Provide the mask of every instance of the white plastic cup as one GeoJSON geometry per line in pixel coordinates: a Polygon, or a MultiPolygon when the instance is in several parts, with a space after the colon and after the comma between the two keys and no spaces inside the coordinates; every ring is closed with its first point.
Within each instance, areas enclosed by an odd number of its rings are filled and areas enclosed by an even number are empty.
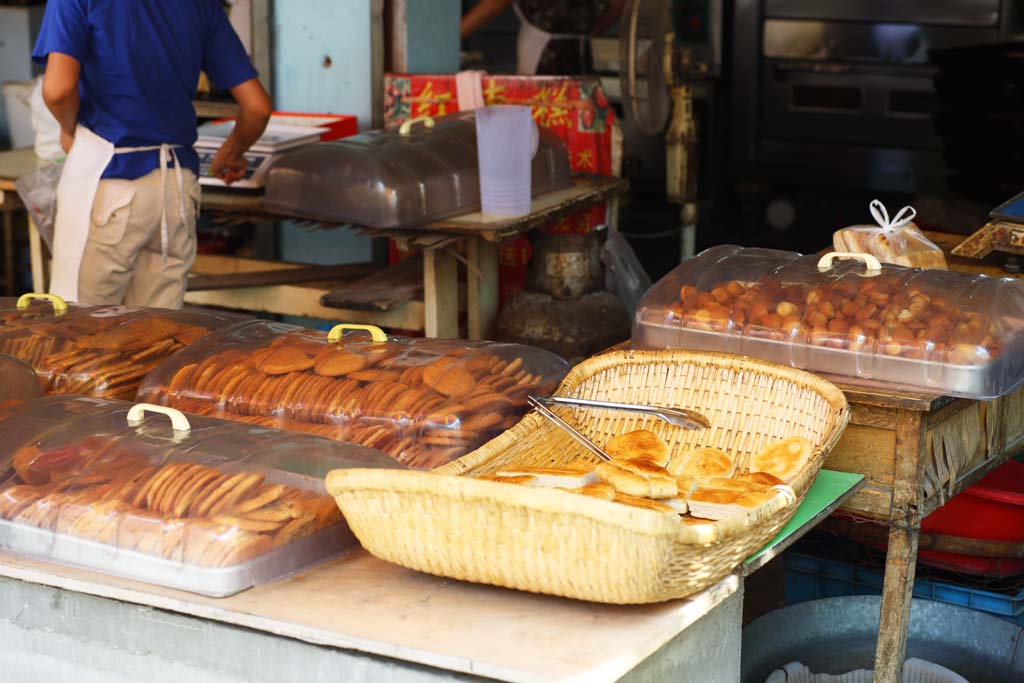
{"type": "Polygon", "coordinates": [[[537,127],[532,118],[531,108],[526,106],[503,105],[479,108],[475,111],[481,202],[482,213],[508,218],[530,214],[532,181],[531,174],[531,161],[537,150],[539,140],[537,127]]]}

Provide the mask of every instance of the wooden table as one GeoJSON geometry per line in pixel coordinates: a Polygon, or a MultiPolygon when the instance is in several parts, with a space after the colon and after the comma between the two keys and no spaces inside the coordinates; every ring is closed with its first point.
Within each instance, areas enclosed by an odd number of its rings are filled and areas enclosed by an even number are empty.
{"type": "MultiPolygon", "coordinates": [[[[899,680],[904,656],[922,518],[1024,448],[1024,389],[990,402],[911,392],[867,388],[831,378],[844,392],[851,406],[851,422],[824,467],[866,475],[866,486],[843,506],[845,510],[888,526],[888,545],[875,666],[876,683],[893,683],[899,680]]],[[[928,237],[945,250],[950,270],[1007,277],[998,258],[979,261],[951,256],[950,252],[965,236],[927,232],[928,237]]]]}
{"type": "Polygon", "coordinates": [[[561,681],[656,683],[667,680],[733,683],[739,679],[743,580],[818,523],[862,485],[862,478],[835,472],[820,475],[803,504],[777,537],[723,580],[690,598],[652,605],[614,606],[550,597],[439,578],[386,563],[358,550],[287,578],[219,600],[0,552],[0,670],[13,680],[51,680],[72,669],[77,683],[187,680],[193,683],[320,681],[508,681],[518,683],[561,681]]]}
{"type": "MultiPolygon", "coordinates": [[[[377,274],[373,286],[386,288],[392,285],[409,288],[408,298],[383,310],[373,306],[359,308],[324,305],[324,299],[344,285],[359,290],[367,284],[360,279],[330,279],[307,275],[285,283],[279,273],[307,268],[302,265],[214,255],[198,254],[192,273],[200,276],[278,273],[275,284],[189,291],[185,302],[191,304],[375,324],[385,327],[424,331],[430,337],[459,337],[459,309],[467,311],[468,336],[473,339],[494,338],[498,308],[498,241],[519,235],[590,206],[607,201],[610,227],[616,227],[619,197],[629,189],[627,180],[602,177],[575,177],[571,187],[534,198],[529,216],[497,220],[477,212],[428,224],[413,230],[377,230],[360,226],[350,226],[370,236],[395,238],[403,246],[422,250],[422,266],[410,286],[408,276],[399,283],[390,283],[388,271],[377,274]],[[467,274],[465,290],[459,289],[458,262],[463,262],[467,274]]],[[[203,187],[202,210],[224,221],[289,220],[293,217],[267,212],[263,206],[262,194],[203,187]]],[[[29,149],[0,152],[0,200],[0,210],[22,208],[14,191],[14,180],[46,164],[29,149]]],[[[38,231],[30,220],[29,227],[34,291],[46,291],[49,267],[38,231]]]]}
{"type": "MultiPolygon", "coordinates": [[[[5,292],[9,297],[15,294],[14,279],[13,228],[13,212],[24,208],[15,188],[15,179],[35,171],[50,163],[36,156],[32,147],[17,150],[0,152],[0,210],[3,214],[3,232],[5,292]]],[[[32,267],[33,287],[34,291],[45,291],[45,283],[43,276],[45,266],[44,247],[37,230],[30,226],[30,255],[32,267]]]]}

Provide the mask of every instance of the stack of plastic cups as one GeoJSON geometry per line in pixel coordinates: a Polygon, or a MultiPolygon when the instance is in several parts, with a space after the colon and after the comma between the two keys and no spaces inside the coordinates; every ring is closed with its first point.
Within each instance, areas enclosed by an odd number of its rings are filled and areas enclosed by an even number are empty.
{"type": "Polygon", "coordinates": [[[530,214],[532,181],[531,176],[531,161],[537,150],[538,142],[538,130],[532,118],[531,108],[526,106],[503,105],[476,109],[476,127],[482,213],[508,218],[530,214]]]}

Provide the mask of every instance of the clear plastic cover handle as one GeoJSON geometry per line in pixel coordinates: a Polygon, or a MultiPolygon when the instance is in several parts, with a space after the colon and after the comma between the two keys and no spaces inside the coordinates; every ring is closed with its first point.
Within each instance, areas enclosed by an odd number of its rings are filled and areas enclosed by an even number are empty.
{"type": "Polygon", "coordinates": [[[388,338],[385,332],[380,328],[376,326],[363,324],[352,324],[344,323],[335,326],[328,332],[327,339],[330,342],[337,342],[342,340],[344,331],[349,330],[361,330],[369,332],[374,342],[386,342],[388,338]]]}
{"type": "Polygon", "coordinates": [[[55,313],[60,314],[64,313],[68,310],[68,306],[64,299],[54,294],[42,293],[27,293],[18,298],[16,306],[19,309],[27,309],[30,305],[32,300],[46,300],[52,303],[55,313]]]}
{"type": "Polygon", "coordinates": [[[877,258],[871,254],[848,252],[830,252],[821,257],[818,263],[818,270],[825,271],[831,269],[836,259],[849,259],[858,260],[864,263],[869,274],[874,273],[879,273],[881,270],[881,264],[877,258]]]}
{"type": "Polygon", "coordinates": [[[413,118],[406,121],[399,127],[399,134],[403,136],[409,135],[413,126],[417,123],[422,123],[424,127],[432,129],[435,125],[435,122],[433,118],[429,116],[420,116],[422,117],[413,118]]]}
{"type": "Polygon", "coordinates": [[[146,412],[159,413],[165,415],[170,419],[174,431],[186,433],[190,432],[191,426],[186,416],[176,409],[158,405],[145,403],[140,403],[132,406],[127,413],[127,420],[130,425],[136,426],[142,423],[146,412]]]}

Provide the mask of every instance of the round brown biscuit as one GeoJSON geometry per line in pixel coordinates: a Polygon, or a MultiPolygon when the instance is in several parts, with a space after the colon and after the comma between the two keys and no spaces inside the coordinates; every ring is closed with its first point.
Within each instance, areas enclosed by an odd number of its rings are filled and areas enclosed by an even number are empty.
{"type": "Polygon", "coordinates": [[[221,566],[226,557],[236,548],[258,534],[218,524],[216,525],[217,533],[217,539],[208,544],[206,550],[201,559],[201,563],[206,566],[221,566]]]}
{"type": "Polygon", "coordinates": [[[306,513],[296,518],[281,528],[274,536],[274,547],[282,547],[311,533],[316,523],[316,516],[311,513],[306,513]]]}
{"type": "Polygon", "coordinates": [[[310,375],[306,373],[295,373],[297,374],[291,375],[292,379],[286,383],[280,394],[272,398],[277,413],[280,417],[291,418],[296,394],[304,390],[308,390],[310,384],[316,376],[310,375]]]}
{"type": "Polygon", "coordinates": [[[239,482],[236,486],[212,506],[209,513],[212,516],[222,514],[229,510],[235,503],[243,499],[254,491],[262,484],[265,479],[265,475],[258,473],[253,473],[239,482]]]}
{"type": "Polygon", "coordinates": [[[163,526],[160,542],[156,549],[157,553],[166,559],[176,562],[182,562],[184,558],[184,544],[185,528],[186,522],[183,520],[175,520],[165,523],[163,526]]]}
{"type": "Polygon", "coordinates": [[[244,515],[248,513],[259,509],[272,503],[277,500],[285,493],[286,487],[281,484],[263,484],[252,493],[249,497],[239,500],[232,508],[231,513],[237,515],[244,515]]]}
{"type": "Polygon", "coordinates": [[[192,498],[185,513],[186,517],[195,517],[199,516],[197,513],[199,506],[203,504],[209,495],[214,491],[219,489],[222,484],[232,477],[231,475],[216,471],[217,475],[191,492],[192,498]]]}
{"type": "Polygon", "coordinates": [[[318,355],[314,367],[314,371],[317,375],[336,377],[363,370],[367,365],[367,360],[363,356],[342,348],[330,348],[318,355]]]}
{"type": "Polygon", "coordinates": [[[280,375],[303,371],[311,369],[314,364],[313,357],[296,345],[287,345],[279,348],[262,360],[258,368],[269,375],[280,375]]]}
{"type": "Polygon", "coordinates": [[[147,491],[145,499],[145,508],[156,511],[155,505],[159,495],[172,478],[177,474],[184,465],[180,463],[170,463],[163,466],[158,474],[154,476],[154,481],[147,491]]]}
{"type": "Polygon", "coordinates": [[[208,383],[204,390],[213,402],[219,402],[219,398],[223,391],[224,386],[237,374],[245,369],[238,364],[230,365],[226,365],[222,363],[216,366],[217,370],[215,375],[208,383]]]}
{"type": "Polygon", "coordinates": [[[282,382],[282,377],[274,376],[264,375],[264,379],[253,393],[245,411],[247,415],[261,416],[265,416],[270,414],[268,395],[282,382]]]}
{"type": "Polygon", "coordinates": [[[198,505],[195,515],[199,517],[207,517],[210,511],[224,496],[229,494],[237,485],[250,476],[248,473],[239,472],[231,476],[208,494],[198,505]]]}
{"type": "Polygon", "coordinates": [[[488,412],[473,415],[463,422],[463,428],[468,431],[482,431],[494,427],[503,421],[503,417],[500,413],[488,412]]]}
{"type": "Polygon", "coordinates": [[[268,411],[275,417],[280,418],[283,414],[286,407],[284,403],[285,396],[295,389],[299,388],[305,379],[310,376],[305,373],[298,372],[280,376],[281,380],[272,393],[268,393],[268,411]]]}
{"type": "Polygon", "coordinates": [[[176,517],[183,517],[191,507],[196,497],[205,487],[209,485],[221,476],[220,472],[211,468],[205,468],[202,472],[198,474],[185,485],[179,492],[175,501],[171,514],[176,517]]]}
{"type": "Polygon", "coordinates": [[[145,504],[146,498],[151,488],[156,482],[157,478],[163,474],[163,468],[165,465],[154,466],[154,470],[149,477],[145,479],[137,489],[133,496],[128,502],[133,506],[139,508],[143,508],[145,504]]]}
{"type": "Polygon", "coordinates": [[[285,522],[284,520],[278,521],[263,521],[251,519],[244,517],[223,514],[221,515],[215,515],[210,519],[216,523],[246,531],[257,533],[273,532],[280,528],[285,522]]]}
{"type": "Polygon", "coordinates": [[[236,364],[232,368],[228,375],[228,379],[218,388],[217,395],[217,403],[221,405],[225,405],[234,392],[237,387],[250,377],[251,370],[243,364],[236,364]]]}
{"type": "Polygon", "coordinates": [[[240,415],[248,415],[248,406],[252,399],[254,394],[266,377],[260,372],[250,369],[245,378],[234,389],[231,396],[227,400],[224,407],[229,412],[240,415]]]}
{"type": "Polygon", "coordinates": [[[42,493],[38,487],[25,484],[11,486],[0,493],[0,517],[11,519],[16,516],[26,507],[37,501],[42,497],[42,493]]]}
{"type": "Polygon", "coordinates": [[[476,381],[471,374],[464,369],[460,362],[449,359],[444,359],[425,367],[423,371],[423,381],[426,385],[443,394],[453,397],[463,396],[471,392],[476,386],[476,381]]]}
{"type": "Polygon", "coordinates": [[[313,389],[306,397],[304,401],[305,405],[302,411],[301,417],[303,421],[313,423],[321,422],[329,407],[337,381],[333,378],[324,377],[322,382],[315,385],[313,389]]]}
{"type": "Polygon", "coordinates": [[[180,367],[167,385],[166,391],[166,395],[171,396],[175,396],[180,392],[182,387],[187,386],[193,373],[198,366],[196,363],[189,363],[180,367]]]}
{"type": "Polygon", "coordinates": [[[208,468],[195,464],[184,466],[179,471],[164,488],[155,502],[156,510],[161,513],[169,514],[173,511],[179,495],[188,485],[192,481],[206,472],[208,468]]]}
{"type": "Polygon", "coordinates": [[[273,538],[269,535],[259,534],[239,544],[226,556],[222,560],[220,566],[232,566],[244,563],[267,553],[273,548],[274,542],[273,538]]]}
{"type": "Polygon", "coordinates": [[[363,370],[350,373],[347,376],[358,381],[371,383],[384,382],[394,382],[400,380],[401,373],[397,371],[387,370],[363,370]]]}

